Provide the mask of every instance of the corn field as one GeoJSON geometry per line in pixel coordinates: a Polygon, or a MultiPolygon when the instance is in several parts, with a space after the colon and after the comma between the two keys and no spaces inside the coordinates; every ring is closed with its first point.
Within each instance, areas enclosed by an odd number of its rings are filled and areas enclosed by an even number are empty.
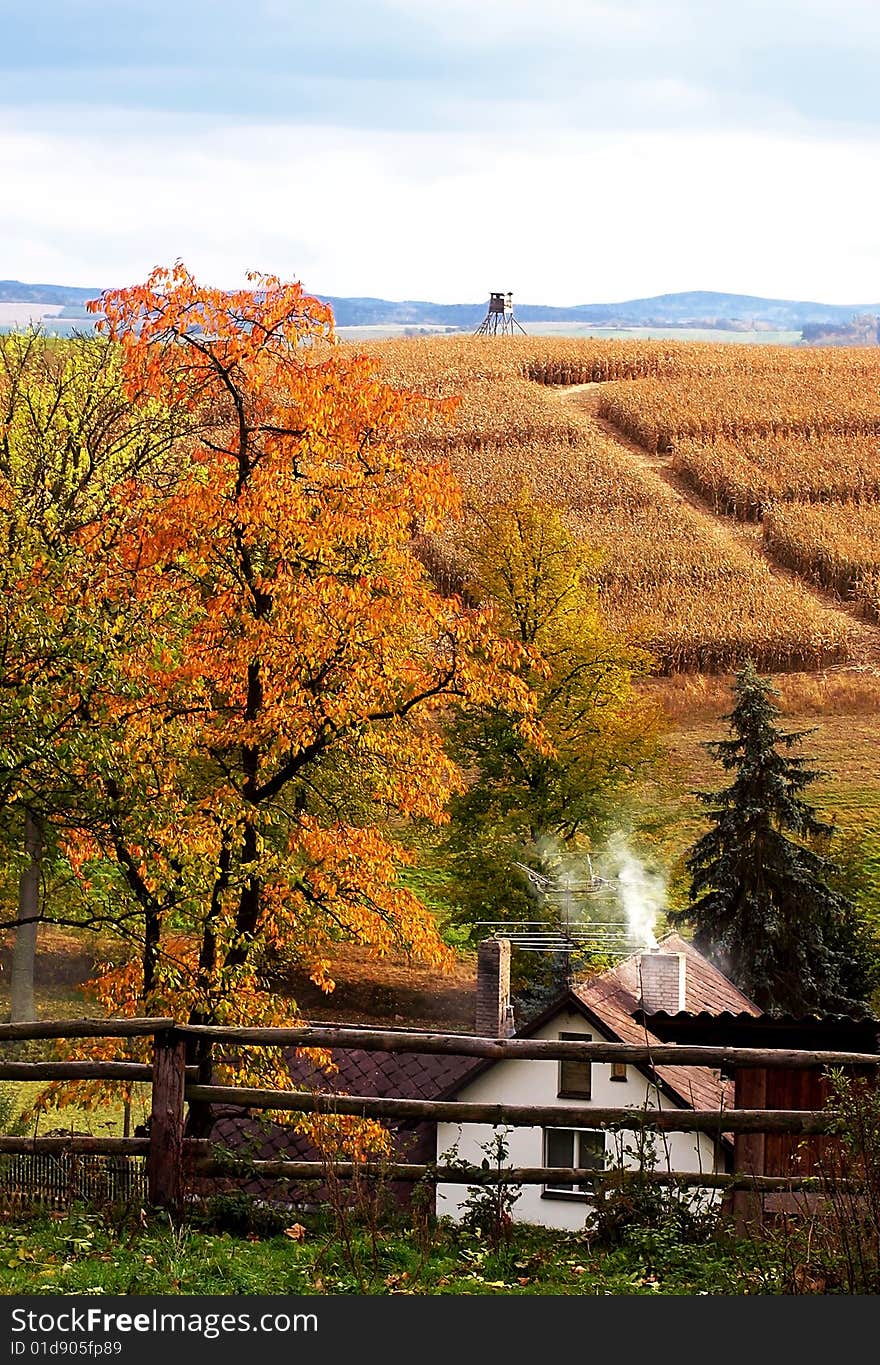
{"type": "Polygon", "coordinates": [[[866,575],[857,588],[855,596],[865,616],[872,621],[880,622],[880,572],[876,571],[866,575]]]}
{"type": "Polygon", "coordinates": [[[653,379],[611,384],[602,390],[598,412],[621,432],[650,452],[670,452],[680,440],[711,442],[722,439],[737,443],[744,438],[880,436],[880,370],[869,383],[863,370],[841,366],[833,374],[802,368],[771,373],[694,375],[661,381],[653,379]]]}
{"type": "MultiPolygon", "coordinates": [[[[611,623],[654,653],[661,672],[729,671],[749,656],[765,671],[820,668],[848,657],[848,625],[797,585],[775,578],[767,562],[714,529],[586,413],[571,414],[547,389],[555,383],[607,382],[616,402],[629,394],[636,413],[644,391],[682,400],[696,387],[719,394],[752,378],[771,390],[785,357],[796,354],[795,374],[815,377],[819,353],[794,353],[781,349],[538,338],[500,339],[445,337],[374,343],[369,349],[384,380],[432,396],[461,398],[452,421],[430,420],[408,435],[409,442],[449,459],[462,485],[466,519],[528,491],[537,499],[558,506],[585,547],[600,551],[599,598],[611,623]]],[[[419,539],[419,554],[443,592],[463,591],[468,579],[466,527],[451,527],[443,536],[419,539]]],[[[832,363],[843,375],[851,372],[836,359],[832,363]]]]}
{"type": "Polygon", "coordinates": [[[735,442],[723,437],[711,443],[684,441],[676,445],[671,462],[684,480],[719,512],[730,514],[744,520],[760,520],[767,505],[779,501],[828,502],[845,501],[862,502],[880,499],[880,439],[851,436],[823,436],[811,438],[796,436],[763,438],[747,435],[735,442]]]}
{"type": "Polygon", "coordinates": [[[709,379],[717,375],[723,383],[765,375],[803,374],[833,385],[841,375],[880,379],[880,357],[874,349],[814,348],[799,350],[781,346],[744,346],[691,342],[533,336],[496,338],[457,335],[386,340],[356,345],[357,351],[376,357],[387,380],[423,392],[457,393],[474,381],[520,378],[548,386],[654,378],[666,380],[694,375],[709,379]]]}
{"type": "Polygon", "coordinates": [[[765,544],[773,557],[803,575],[823,584],[842,597],[854,599],[871,619],[880,620],[880,503],[854,505],[845,503],[823,505],[795,503],[771,506],[764,515],[763,530],[765,544]]]}

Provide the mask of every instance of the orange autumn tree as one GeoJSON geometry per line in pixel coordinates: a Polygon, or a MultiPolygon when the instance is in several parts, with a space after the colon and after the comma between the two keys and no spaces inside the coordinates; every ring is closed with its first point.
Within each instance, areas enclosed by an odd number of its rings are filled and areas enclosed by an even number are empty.
{"type": "Polygon", "coordinates": [[[401,946],[423,961],[441,964],[447,956],[430,913],[400,881],[405,854],[393,835],[400,822],[415,817],[441,822],[461,776],[445,751],[437,714],[450,703],[499,703],[518,712],[529,729],[530,692],[518,674],[522,650],[494,633],[491,614],[437,594],[412,549],[413,535],[431,533],[458,513],[458,489],[446,464],[408,449],[399,437],[438,406],[380,382],[370,361],[334,344],[331,310],[293,284],[253,275],[250,288],[232,292],[203,288],[180,264],[155,271],[143,286],[106,293],[93,307],[120,352],[130,390],[189,413],[190,436],[169,485],[131,483],[116,492],[129,511],[123,566],[108,581],[108,593],[137,594],[156,621],[154,651],[129,660],[151,702],[140,714],[127,713],[106,785],[107,815],[71,841],[70,856],[85,886],[107,894],[107,867],[139,914],[136,951],[102,975],[95,987],[102,1008],[123,1012],[166,1012],[200,1021],[275,1023],[291,1015],[291,1002],[269,988],[273,963],[294,961],[325,986],[332,945],[353,940],[382,953],[401,946]]]}

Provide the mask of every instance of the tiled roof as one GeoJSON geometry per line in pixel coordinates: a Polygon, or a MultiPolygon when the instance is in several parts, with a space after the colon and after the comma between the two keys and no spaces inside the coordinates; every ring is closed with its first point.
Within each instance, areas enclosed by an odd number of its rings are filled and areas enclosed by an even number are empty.
{"type": "MultiPolygon", "coordinates": [[[[623,1042],[632,1044],[659,1045],[661,1040],[648,1026],[634,1017],[641,1007],[639,973],[640,955],[635,955],[574,990],[576,997],[603,1022],[623,1042]]],[[[756,1006],[698,951],[678,935],[671,934],[662,941],[661,947],[665,952],[685,954],[685,999],[688,1009],[714,1015],[728,1010],[756,1017],[760,1013],[756,1006]]],[[[716,1109],[723,1102],[726,1107],[733,1105],[733,1085],[722,1080],[717,1071],[704,1067],[659,1066],[655,1069],[658,1077],[689,1107],[700,1109],[716,1109]]]]}
{"type": "Polygon", "coordinates": [[[306,1059],[290,1055],[288,1061],[291,1077],[295,1085],[357,1095],[414,1099],[432,1099],[454,1084],[472,1062],[472,1058],[458,1056],[421,1053],[368,1052],[358,1049],[335,1049],[330,1054],[339,1071],[329,1076],[306,1059]]]}
{"type": "MultiPolygon", "coordinates": [[[[528,1036],[566,1005],[580,1005],[605,1028],[614,1040],[633,1045],[661,1045],[661,1040],[635,1015],[640,1013],[640,954],[636,954],[572,990],[544,1012],[539,1019],[518,1030],[517,1036],[528,1036]]],[[[696,949],[676,934],[670,934],[660,944],[664,952],[685,954],[685,1000],[691,1007],[711,1013],[734,1009],[744,1014],[759,1015],[757,1007],[696,949]]],[[[717,1071],[706,1067],[684,1066],[658,1066],[651,1071],[671,1095],[686,1107],[700,1109],[715,1109],[733,1106],[733,1085],[722,1079],[717,1071]]],[[[449,1093],[455,1093],[465,1083],[495,1063],[476,1060],[465,1072],[449,1093]]]]}
{"type": "MultiPolygon", "coordinates": [[[[415,1099],[434,1099],[452,1087],[473,1064],[473,1057],[431,1054],[369,1052],[358,1049],[333,1049],[330,1054],[338,1069],[330,1075],[304,1056],[297,1057],[295,1050],[289,1050],[287,1058],[292,1082],[296,1088],[342,1093],[361,1096],[415,1099]]],[[[218,1110],[211,1133],[212,1142],[237,1150],[246,1148],[251,1159],[319,1160],[320,1155],[306,1136],[297,1134],[289,1128],[244,1116],[237,1110],[218,1110]]],[[[408,1159],[424,1128],[424,1124],[402,1122],[390,1125],[398,1135],[398,1159],[408,1159]]],[[[252,1182],[251,1193],[263,1193],[262,1183],[252,1182]]]]}

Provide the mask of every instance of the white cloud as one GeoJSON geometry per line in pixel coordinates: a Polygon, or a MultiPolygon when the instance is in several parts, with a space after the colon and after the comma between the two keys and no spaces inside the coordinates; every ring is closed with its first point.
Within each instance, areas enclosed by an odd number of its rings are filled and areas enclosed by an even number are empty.
{"type": "Polygon", "coordinates": [[[857,303],[880,298],[880,243],[869,227],[880,219],[876,142],[730,132],[531,132],[456,133],[376,132],[92,111],[66,127],[49,109],[24,133],[10,116],[0,117],[2,275],[89,285],[136,282],[154,265],[182,256],[197,275],[212,283],[237,284],[249,268],[273,271],[325,293],[478,302],[490,288],[513,288],[520,301],[564,304],[620,299],[680,289],[703,288],[857,303]]]}

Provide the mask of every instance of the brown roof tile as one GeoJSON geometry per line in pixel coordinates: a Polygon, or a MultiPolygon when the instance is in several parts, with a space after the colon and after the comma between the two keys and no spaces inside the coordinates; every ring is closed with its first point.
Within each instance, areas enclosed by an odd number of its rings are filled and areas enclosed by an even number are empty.
{"type": "MultiPolygon", "coordinates": [[[[369,1052],[359,1049],[333,1049],[330,1054],[338,1070],[330,1075],[305,1056],[298,1057],[292,1048],[288,1053],[288,1068],[295,1088],[364,1096],[415,1099],[435,1099],[451,1087],[473,1064],[473,1057],[430,1054],[369,1052]]],[[[246,1150],[251,1159],[319,1160],[320,1154],[305,1135],[296,1134],[288,1127],[255,1118],[236,1110],[218,1111],[210,1134],[213,1142],[237,1151],[246,1150]]],[[[411,1155],[425,1135],[425,1124],[416,1122],[401,1122],[389,1125],[396,1136],[397,1159],[419,1159],[411,1155]]],[[[266,1182],[254,1180],[243,1186],[252,1194],[266,1194],[266,1182]]]]}
{"type": "Polygon", "coordinates": [[[473,1059],[468,1057],[422,1053],[367,1052],[359,1049],[333,1049],[331,1056],[338,1069],[336,1073],[329,1076],[307,1059],[290,1054],[288,1062],[291,1078],[297,1086],[365,1096],[416,1099],[433,1099],[452,1085],[472,1063],[473,1059]]]}
{"type": "MultiPolygon", "coordinates": [[[[640,1009],[639,955],[634,955],[590,981],[574,988],[574,995],[623,1042],[633,1044],[660,1045],[661,1041],[645,1024],[637,1021],[633,1014],[640,1009]]],[[[670,934],[660,944],[666,952],[685,954],[685,1000],[689,1011],[717,1014],[728,1011],[758,1016],[758,1008],[697,950],[678,935],[670,934]]],[[[658,1066],[655,1073],[689,1108],[712,1109],[733,1106],[733,1086],[721,1079],[717,1071],[704,1067],[658,1066]]]]}

